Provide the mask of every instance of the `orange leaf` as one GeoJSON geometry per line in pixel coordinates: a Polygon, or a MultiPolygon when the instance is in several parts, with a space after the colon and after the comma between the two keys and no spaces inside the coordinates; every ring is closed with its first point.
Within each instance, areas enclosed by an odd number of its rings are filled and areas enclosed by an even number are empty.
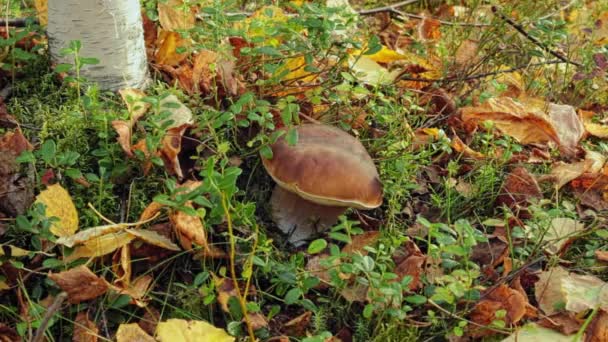
{"type": "Polygon", "coordinates": [[[187,58],[188,53],[179,53],[175,50],[179,48],[187,48],[191,45],[189,40],[182,38],[178,32],[170,32],[161,30],[158,39],[158,49],[155,55],[155,61],[157,64],[164,65],[175,66],[179,64],[187,58]]]}
{"type": "Polygon", "coordinates": [[[111,122],[112,126],[118,135],[117,140],[121,146],[123,150],[129,157],[133,156],[131,144],[131,126],[130,122],[122,120],[115,120],[111,122]]]}
{"type": "Polygon", "coordinates": [[[90,320],[86,311],[80,311],[77,315],[74,321],[73,336],[73,341],[92,342],[97,342],[99,330],[95,323],[90,320]]]}

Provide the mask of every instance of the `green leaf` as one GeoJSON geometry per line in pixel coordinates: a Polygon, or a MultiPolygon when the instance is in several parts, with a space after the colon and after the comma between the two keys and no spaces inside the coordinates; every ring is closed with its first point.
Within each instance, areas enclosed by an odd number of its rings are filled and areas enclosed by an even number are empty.
{"type": "Polygon", "coordinates": [[[260,153],[263,158],[268,159],[272,159],[273,157],[273,153],[271,148],[267,145],[265,145],[260,149],[260,153]]]}
{"type": "Polygon", "coordinates": [[[302,291],[298,288],[294,288],[287,292],[287,294],[285,296],[284,300],[287,305],[289,305],[293,304],[303,295],[302,291]]]}
{"type": "Polygon", "coordinates": [[[367,304],[364,309],[363,312],[363,316],[368,319],[371,318],[371,317],[373,313],[373,305],[371,304],[367,304]]]}
{"type": "Polygon", "coordinates": [[[289,145],[292,146],[296,145],[298,141],[298,133],[295,127],[293,127],[289,129],[287,134],[286,136],[286,140],[289,145]]]}
{"type": "Polygon", "coordinates": [[[79,60],[82,65],[96,65],[100,63],[99,59],[92,57],[80,57],[79,60]]]}
{"type": "Polygon", "coordinates": [[[324,250],[327,246],[327,241],[323,239],[317,239],[312,242],[308,247],[308,253],[311,254],[315,254],[319,253],[324,250]]]}
{"type": "Polygon", "coordinates": [[[406,297],[405,300],[407,302],[416,305],[420,305],[426,303],[427,299],[427,298],[421,295],[416,294],[406,297]]]}

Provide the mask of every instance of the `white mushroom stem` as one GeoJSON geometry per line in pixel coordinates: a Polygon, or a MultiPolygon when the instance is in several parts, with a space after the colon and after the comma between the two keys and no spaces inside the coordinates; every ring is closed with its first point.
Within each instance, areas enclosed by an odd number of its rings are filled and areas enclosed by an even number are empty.
{"type": "Polygon", "coordinates": [[[329,228],[337,223],[339,216],[344,213],[347,208],[343,207],[327,206],[317,204],[304,199],[297,195],[284,189],[277,185],[275,188],[271,197],[272,215],[274,221],[283,232],[288,235],[288,241],[292,244],[297,247],[304,244],[318,233],[329,228]]]}

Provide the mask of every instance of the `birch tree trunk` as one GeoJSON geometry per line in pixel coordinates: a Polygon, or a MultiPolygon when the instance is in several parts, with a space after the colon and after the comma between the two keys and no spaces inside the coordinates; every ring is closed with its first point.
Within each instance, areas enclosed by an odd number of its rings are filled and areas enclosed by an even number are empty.
{"type": "Polygon", "coordinates": [[[149,81],[140,5],[139,0],[48,0],[48,24],[47,28],[50,52],[53,60],[59,63],[73,63],[73,56],[61,56],[60,50],[69,46],[71,40],[80,40],[82,47],[79,55],[83,57],[93,57],[98,59],[100,63],[95,65],[84,65],[81,70],[81,75],[89,81],[98,83],[101,89],[116,90],[123,88],[143,88],[149,81]]]}

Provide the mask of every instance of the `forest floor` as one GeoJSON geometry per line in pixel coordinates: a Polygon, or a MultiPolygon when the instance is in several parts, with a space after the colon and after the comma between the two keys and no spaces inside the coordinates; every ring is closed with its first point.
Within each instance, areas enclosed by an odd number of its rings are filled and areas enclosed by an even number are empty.
{"type": "Polygon", "coordinates": [[[44,1],[4,1],[0,42],[0,340],[151,341],[345,341],[608,341],[608,81],[608,3],[601,1],[458,1],[411,1],[394,6],[384,1],[245,1],[242,7],[234,1],[142,0],[145,42],[152,81],[145,90],[103,91],[85,75],[98,56],[83,55],[85,42],[75,41],[63,52],[72,63],[52,64],[45,32],[44,1]],[[260,161],[273,155],[271,146],[279,137],[297,145],[299,124],[332,125],[359,139],[374,161],[383,187],[383,205],[373,210],[348,209],[336,224],[301,247],[292,247],[272,219],[270,199],[275,184],[260,161]]]}

